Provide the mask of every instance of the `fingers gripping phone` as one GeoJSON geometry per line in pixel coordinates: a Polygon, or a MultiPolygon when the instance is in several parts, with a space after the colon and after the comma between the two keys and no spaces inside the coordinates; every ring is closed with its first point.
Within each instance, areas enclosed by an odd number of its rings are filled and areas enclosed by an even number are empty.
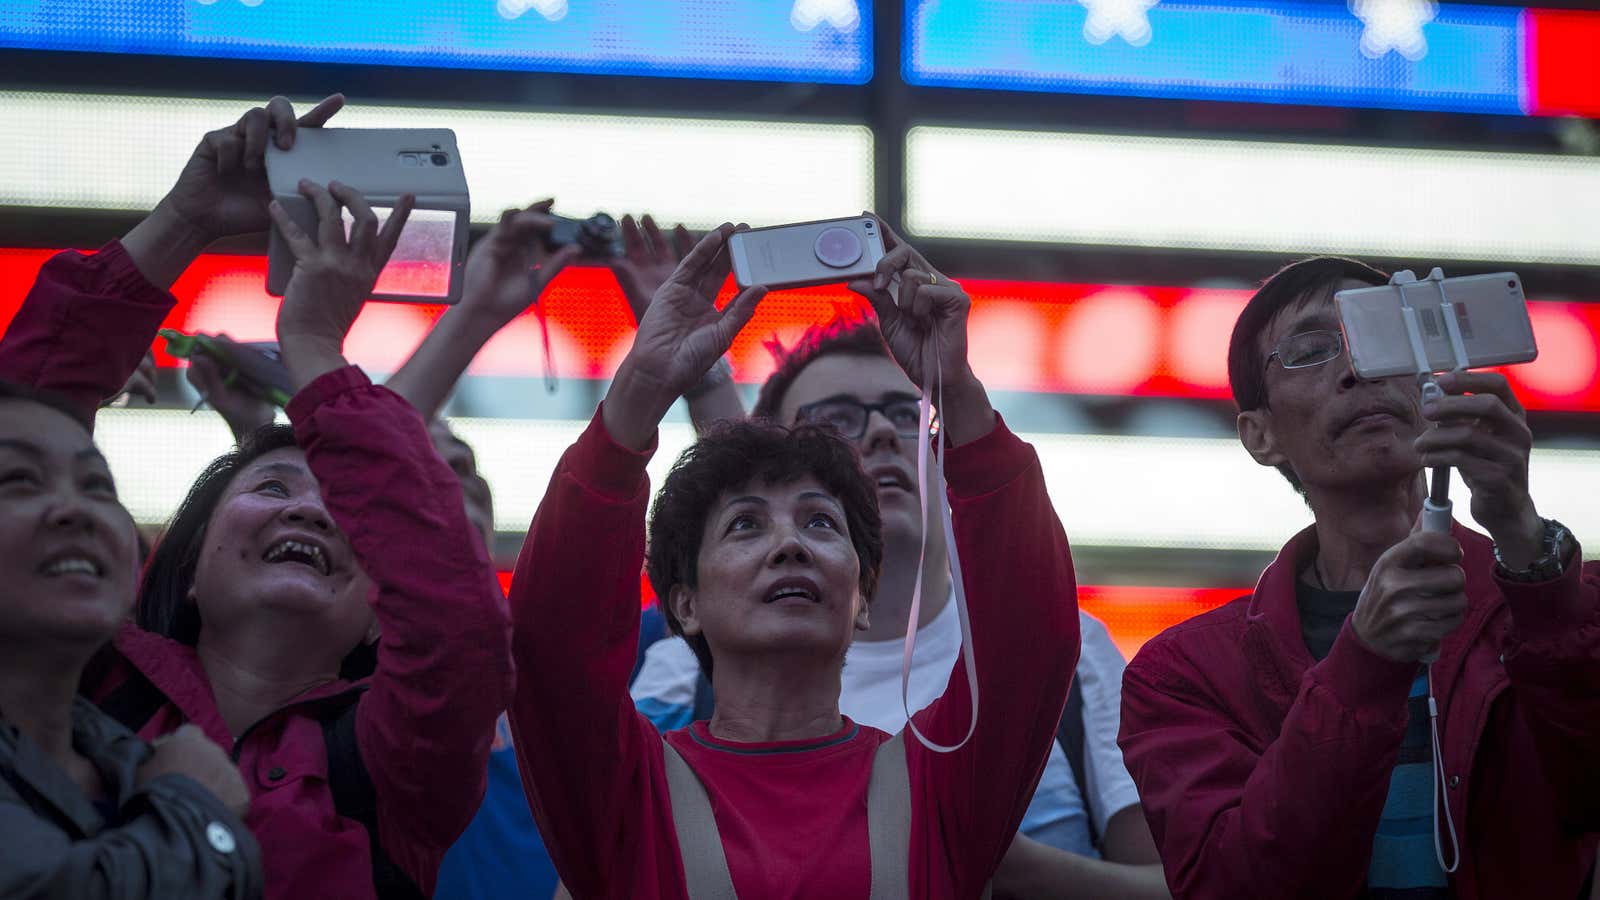
{"type": "Polygon", "coordinates": [[[740,288],[758,285],[773,288],[797,287],[842,282],[871,275],[885,254],[882,229],[873,217],[859,216],[739,231],[730,236],[728,245],[735,279],[740,288]]]}
{"type": "Polygon", "coordinates": [[[1528,362],[1536,358],[1537,351],[1520,278],[1513,272],[1446,278],[1437,270],[1426,279],[1406,279],[1401,272],[1390,285],[1338,291],[1335,299],[1353,368],[1360,377],[1371,379],[1419,373],[1418,351],[1426,357],[1427,371],[1436,372],[1528,362]]]}
{"type": "MultiPolygon", "coordinates": [[[[299,128],[292,149],[282,151],[269,141],[265,161],[270,191],[294,221],[314,240],[317,234],[316,208],[297,190],[301,178],[323,185],[337,180],[363,193],[382,225],[400,197],[410,192],[416,201],[394,251],[378,279],[372,298],[385,301],[453,304],[460,300],[469,235],[470,197],[454,133],[448,129],[365,129],[299,128]]],[[[282,296],[294,267],[294,255],[276,227],[270,233],[267,293],[282,296]]],[[[346,235],[354,220],[344,209],[346,235]]]]}

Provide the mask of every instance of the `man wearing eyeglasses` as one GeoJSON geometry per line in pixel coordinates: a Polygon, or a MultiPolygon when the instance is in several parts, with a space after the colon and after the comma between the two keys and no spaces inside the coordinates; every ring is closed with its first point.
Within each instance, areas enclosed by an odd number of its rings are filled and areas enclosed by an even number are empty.
{"type": "Polygon", "coordinates": [[[1348,259],[1317,258],[1290,265],[1267,281],[1241,312],[1229,345],[1229,370],[1241,442],[1258,463],[1277,468],[1304,497],[1316,522],[1289,541],[1249,595],[1171,629],[1145,645],[1124,674],[1121,746],[1142,798],[1175,896],[1189,898],[1309,897],[1426,898],[1578,897],[1592,871],[1600,800],[1600,564],[1585,564],[1570,531],[1537,512],[1527,486],[1531,435],[1517,399],[1499,373],[1455,373],[1438,379],[1447,397],[1424,407],[1415,377],[1363,380],[1354,373],[1343,345],[1333,292],[1389,282],[1384,273],[1348,259]],[[1425,490],[1423,466],[1452,465],[1471,492],[1471,512],[1488,536],[1457,524],[1449,535],[1416,528],[1425,490]],[[1437,741],[1430,732],[1427,660],[1439,713],[1437,741]]]}

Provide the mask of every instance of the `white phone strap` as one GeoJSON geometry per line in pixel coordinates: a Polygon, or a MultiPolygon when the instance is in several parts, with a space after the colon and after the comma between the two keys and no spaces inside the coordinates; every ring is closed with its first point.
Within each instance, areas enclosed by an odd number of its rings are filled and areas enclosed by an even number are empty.
{"type": "Polygon", "coordinates": [[[924,372],[932,372],[932,378],[922,386],[922,395],[919,404],[919,428],[917,473],[923,532],[916,579],[908,618],[902,665],[902,703],[909,729],[919,742],[932,751],[946,753],[958,750],[970,740],[977,726],[979,707],[979,689],[963,580],[945,483],[943,452],[932,453],[932,399],[935,390],[942,390],[942,374],[936,348],[931,348],[933,366],[924,365],[924,372]],[[930,502],[936,502],[948,552],[950,573],[961,633],[961,657],[964,663],[971,703],[971,718],[966,735],[957,744],[945,745],[931,740],[919,730],[909,708],[909,683],[919,623],[923,586],[923,570],[927,552],[928,532],[927,522],[930,502]],[[932,484],[929,477],[929,454],[935,457],[932,484]]]}
{"type": "Polygon", "coordinates": [[[1456,873],[1461,860],[1461,855],[1455,827],[1447,796],[1441,797],[1441,787],[1446,777],[1442,755],[1438,717],[1438,710],[1434,689],[1433,665],[1430,661],[1427,666],[1428,695],[1427,699],[1434,764],[1433,781],[1433,814],[1434,818],[1433,839],[1437,862],[1447,874],[1456,873]],[[1439,808],[1443,801],[1444,816],[1451,849],[1451,862],[1446,865],[1438,822],[1439,808]]]}

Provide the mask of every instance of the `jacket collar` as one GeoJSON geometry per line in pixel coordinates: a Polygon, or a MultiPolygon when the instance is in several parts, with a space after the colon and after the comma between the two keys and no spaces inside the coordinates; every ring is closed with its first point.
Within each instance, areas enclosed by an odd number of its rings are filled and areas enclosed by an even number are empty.
{"type": "MultiPolygon", "coordinates": [[[[1270,700],[1287,709],[1298,693],[1301,678],[1315,662],[1304,642],[1297,602],[1297,585],[1300,572],[1310,563],[1319,547],[1314,524],[1300,531],[1285,544],[1259,580],[1247,608],[1243,650],[1270,700]]],[[[1452,674],[1459,672],[1467,647],[1471,645],[1501,601],[1493,575],[1492,542],[1487,537],[1456,522],[1451,533],[1462,544],[1469,608],[1465,621],[1442,643],[1440,670],[1452,674]]]]}
{"type": "MultiPolygon", "coordinates": [[[[114,640],[115,649],[134,667],[152,682],[169,701],[179,709],[185,721],[197,725],[215,742],[224,748],[234,747],[235,740],[222,717],[207,675],[195,649],[166,637],[145,630],[128,621],[120,629],[114,640]]],[[[340,678],[295,697],[284,709],[320,702],[367,686],[368,679],[351,681],[340,678]]]]}
{"type": "MultiPolygon", "coordinates": [[[[0,762],[10,775],[26,784],[30,791],[29,806],[40,812],[47,807],[57,820],[75,831],[78,838],[92,836],[102,829],[105,823],[98,809],[84,794],[78,784],[30,739],[8,723],[0,723],[0,762]]],[[[92,703],[80,697],[75,698],[72,711],[72,741],[75,750],[90,760],[100,776],[103,788],[115,807],[120,809],[131,797],[137,780],[137,769],[151,754],[150,746],[99,711],[92,703]]]]}

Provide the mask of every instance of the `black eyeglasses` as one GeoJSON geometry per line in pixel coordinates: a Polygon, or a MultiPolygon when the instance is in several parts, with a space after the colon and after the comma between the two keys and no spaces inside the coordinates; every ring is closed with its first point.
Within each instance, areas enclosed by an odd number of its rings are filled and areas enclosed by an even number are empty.
{"type": "Polygon", "coordinates": [[[846,438],[858,441],[865,433],[871,413],[878,412],[886,418],[899,437],[916,438],[919,432],[920,420],[919,399],[904,397],[887,400],[876,404],[869,404],[847,397],[835,397],[800,406],[795,417],[800,422],[832,425],[846,438]]]}
{"type": "Polygon", "coordinates": [[[1309,368],[1327,363],[1339,357],[1344,351],[1344,342],[1341,332],[1330,330],[1313,330],[1290,335],[1279,341],[1276,347],[1266,358],[1263,369],[1269,367],[1273,358],[1277,358],[1284,369],[1309,368]]]}

